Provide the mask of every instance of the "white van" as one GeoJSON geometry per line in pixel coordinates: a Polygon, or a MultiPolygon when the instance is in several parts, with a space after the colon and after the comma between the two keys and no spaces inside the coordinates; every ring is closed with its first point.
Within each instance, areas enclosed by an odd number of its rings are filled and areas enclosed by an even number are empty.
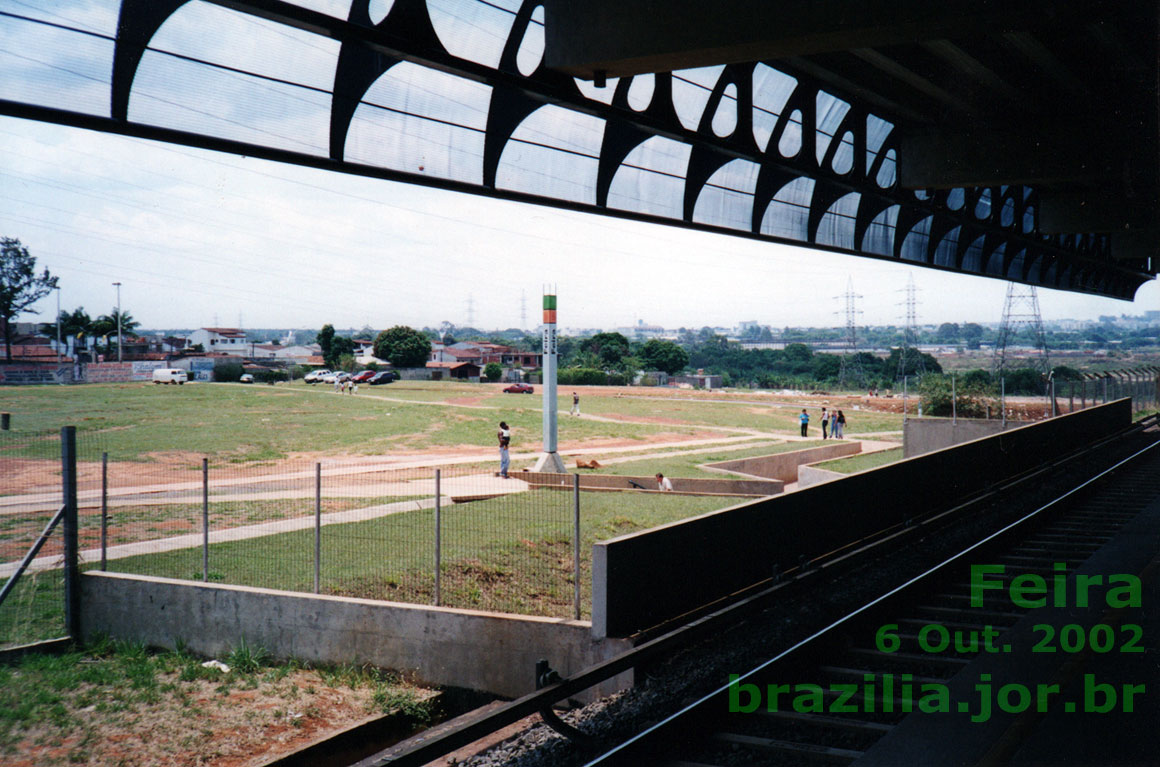
{"type": "Polygon", "coordinates": [[[186,371],[179,369],[163,369],[155,369],[152,374],[152,380],[154,384],[176,384],[183,385],[188,379],[186,371]]]}

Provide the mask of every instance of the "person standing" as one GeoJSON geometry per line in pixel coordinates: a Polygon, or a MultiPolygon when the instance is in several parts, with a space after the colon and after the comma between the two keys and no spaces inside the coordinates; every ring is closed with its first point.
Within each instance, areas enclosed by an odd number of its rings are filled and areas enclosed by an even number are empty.
{"type": "Polygon", "coordinates": [[[801,437],[807,437],[808,433],[809,416],[807,411],[804,407],[799,417],[801,429],[801,437]]]}
{"type": "Polygon", "coordinates": [[[510,463],[509,446],[510,444],[511,432],[506,422],[501,421],[499,424],[498,441],[500,460],[500,470],[499,475],[503,478],[508,478],[508,471],[510,463]]]}
{"type": "Polygon", "coordinates": [[[572,395],[572,408],[570,414],[577,417],[580,413],[579,403],[579,399],[578,394],[574,391],[572,395]]]}
{"type": "Polygon", "coordinates": [[[658,490],[662,492],[673,492],[673,486],[670,479],[666,478],[662,473],[657,473],[655,477],[658,484],[658,490]]]}
{"type": "Polygon", "coordinates": [[[833,425],[834,439],[844,439],[844,426],[846,422],[843,411],[838,409],[833,425]]]}
{"type": "Polygon", "coordinates": [[[821,412],[821,428],[823,441],[827,439],[827,429],[830,417],[825,406],[823,406],[821,412]]]}

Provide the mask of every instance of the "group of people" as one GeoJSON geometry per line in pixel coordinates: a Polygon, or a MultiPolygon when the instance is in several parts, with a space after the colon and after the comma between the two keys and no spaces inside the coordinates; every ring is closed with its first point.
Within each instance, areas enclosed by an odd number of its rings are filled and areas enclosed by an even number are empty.
{"type": "MultiPolygon", "coordinates": [[[[823,440],[830,438],[839,439],[844,439],[844,428],[846,421],[843,411],[839,409],[829,410],[822,406],[821,417],[821,427],[823,440]]],[[[807,437],[810,417],[807,411],[804,407],[799,418],[802,437],[807,437]]]]}
{"type": "Polygon", "coordinates": [[[334,389],[335,393],[340,393],[356,395],[357,394],[358,384],[350,379],[346,379],[342,381],[336,380],[334,384],[334,389]]]}

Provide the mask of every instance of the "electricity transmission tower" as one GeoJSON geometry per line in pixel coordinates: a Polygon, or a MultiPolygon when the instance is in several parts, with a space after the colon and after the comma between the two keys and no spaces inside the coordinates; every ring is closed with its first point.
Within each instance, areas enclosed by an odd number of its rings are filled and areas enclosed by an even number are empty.
{"type": "Polygon", "coordinates": [[[1013,348],[1021,332],[1029,336],[1033,347],[1032,354],[1022,365],[1033,368],[1045,377],[1050,369],[1046,340],[1037,297],[1037,289],[1033,286],[1021,285],[1011,282],[1008,287],[994,355],[993,369],[996,377],[1013,364],[1013,348]]]}
{"type": "Polygon", "coordinates": [[[521,301],[520,328],[522,330],[527,330],[527,306],[526,291],[521,290],[521,301]]]}
{"type": "MultiPolygon", "coordinates": [[[[901,379],[908,374],[908,361],[917,341],[917,289],[911,274],[905,289],[906,297],[905,304],[905,326],[896,378],[901,379]]],[[[920,377],[926,373],[924,359],[915,349],[916,355],[915,374],[920,377]]]]}
{"type": "Polygon", "coordinates": [[[865,388],[865,373],[862,367],[856,336],[856,322],[857,316],[860,312],[856,309],[856,300],[863,297],[855,294],[853,289],[852,278],[848,278],[847,289],[844,295],[835,298],[845,298],[845,308],[846,328],[845,341],[839,374],[839,385],[846,385],[856,382],[859,388],[865,388]]]}
{"type": "Polygon", "coordinates": [[[471,328],[475,328],[475,320],[474,299],[473,294],[469,294],[466,304],[466,312],[467,326],[471,328]]]}

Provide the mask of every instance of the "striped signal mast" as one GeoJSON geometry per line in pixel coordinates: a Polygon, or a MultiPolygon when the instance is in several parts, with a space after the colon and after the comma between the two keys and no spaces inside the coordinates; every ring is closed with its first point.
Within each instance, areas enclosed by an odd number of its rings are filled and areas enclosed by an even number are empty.
{"type": "Polygon", "coordinates": [[[537,461],[534,470],[540,472],[566,473],[563,462],[557,451],[557,299],[554,287],[551,294],[545,292],[543,299],[542,364],[543,381],[542,386],[542,409],[543,453],[537,461]]]}

